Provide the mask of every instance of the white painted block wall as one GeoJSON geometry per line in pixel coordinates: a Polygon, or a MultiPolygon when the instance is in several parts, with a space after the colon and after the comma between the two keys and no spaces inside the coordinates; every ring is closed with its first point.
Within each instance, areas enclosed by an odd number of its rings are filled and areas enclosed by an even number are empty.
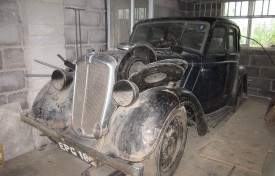
{"type": "MultiPolygon", "coordinates": [[[[2,109],[0,113],[1,120],[0,129],[7,131],[13,131],[14,136],[4,132],[0,132],[0,140],[4,145],[4,150],[8,148],[15,151],[11,154],[6,154],[11,158],[28,151],[34,148],[38,148],[50,142],[46,137],[41,137],[39,131],[31,127],[25,128],[26,124],[22,123],[18,117],[20,112],[18,105],[25,111],[30,108],[37,94],[42,87],[51,78],[24,78],[24,73],[36,74],[34,73],[47,74],[51,74],[53,69],[32,61],[36,59],[64,68],[63,64],[56,55],[59,54],[70,60],[76,60],[74,11],[64,9],[65,6],[86,8],[85,12],[81,12],[82,35],[83,47],[83,54],[86,54],[86,49],[93,48],[98,51],[106,49],[105,38],[105,9],[104,0],[1,0],[0,3],[0,108],[2,109]],[[20,133],[25,134],[17,144],[14,144],[14,140],[21,135],[20,133]],[[4,111],[5,107],[9,107],[10,115],[4,111]],[[9,146],[21,146],[22,151],[9,146]],[[13,119],[14,123],[10,123],[10,121],[5,119],[13,119]]],[[[13,152],[9,150],[9,153],[13,152]]]]}

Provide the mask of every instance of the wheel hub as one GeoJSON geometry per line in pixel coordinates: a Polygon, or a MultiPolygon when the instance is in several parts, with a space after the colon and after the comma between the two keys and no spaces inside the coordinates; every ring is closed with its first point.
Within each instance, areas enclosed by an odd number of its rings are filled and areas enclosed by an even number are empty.
{"type": "Polygon", "coordinates": [[[141,61],[137,60],[139,61],[135,61],[130,67],[128,73],[128,77],[129,77],[133,74],[138,71],[144,66],[146,65],[141,61]]]}

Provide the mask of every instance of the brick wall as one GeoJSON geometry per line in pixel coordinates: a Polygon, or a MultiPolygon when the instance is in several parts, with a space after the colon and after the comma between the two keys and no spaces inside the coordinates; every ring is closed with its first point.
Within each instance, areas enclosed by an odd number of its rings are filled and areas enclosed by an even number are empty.
{"type": "Polygon", "coordinates": [[[16,102],[20,103],[23,109],[28,109],[28,104],[26,100],[28,92],[27,85],[24,76],[26,69],[24,61],[24,51],[22,29],[22,20],[20,16],[19,9],[19,4],[15,1],[0,1],[0,105],[16,102]]]}
{"type": "Polygon", "coordinates": [[[19,113],[29,108],[27,101],[28,91],[28,87],[27,82],[24,77],[24,73],[26,73],[26,65],[24,61],[24,55],[25,51],[22,18],[20,12],[20,3],[14,0],[7,1],[0,1],[0,142],[4,148],[4,159],[7,160],[34,149],[32,137],[32,131],[31,127],[21,123],[19,113]]]}
{"type": "Polygon", "coordinates": [[[106,49],[105,40],[105,5],[103,0],[6,0],[0,1],[0,141],[4,146],[4,156],[5,151],[13,154],[5,159],[11,158],[28,151],[34,148],[38,148],[50,142],[46,137],[41,137],[39,131],[21,122],[19,115],[21,111],[20,104],[24,111],[30,108],[37,94],[45,83],[51,79],[49,77],[43,78],[25,78],[24,73],[35,74],[51,74],[53,69],[37,63],[32,60],[37,59],[62,68],[66,68],[56,55],[60,54],[70,60],[75,60],[76,56],[75,49],[75,33],[74,14],[72,10],[65,10],[64,7],[68,6],[85,8],[86,12],[81,12],[83,55],[88,48],[93,48],[98,51],[106,49]],[[10,146],[17,146],[20,148],[13,148],[10,146]]]}
{"type": "MultiPolygon", "coordinates": [[[[63,0],[19,0],[21,8],[20,10],[22,18],[23,31],[24,51],[24,59],[28,74],[51,74],[54,69],[45,66],[34,62],[35,59],[40,60],[59,67],[63,68],[63,63],[58,59],[57,54],[65,55],[65,51],[64,24],[64,17],[63,0]]],[[[29,105],[31,105],[39,91],[46,82],[50,80],[50,78],[40,78],[34,77],[32,78],[26,78],[28,84],[29,92],[28,97],[28,101],[29,105]]]]}
{"type": "MultiPolygon", "coordinates": [[[[82,54],[86,54],[86,49],[93,49],[96,51],[101,51],[106,50],[105,19],[105,5],[104,0],[82,0],[78,1],[72,0],[64,0],[64,6],[66,7],[85,8],[85,11],[80,11],[81,21],[80,19],[81,24],[81,28],[82,54]]],[[[64,30],[65,34],[65,38],[66,58],[71,61],[76,59],[76,45],[75,47],[76,42],[75,15],[74,11],[70,9],[65,9],[64,12],[65,27],[64,30]]],[[[78,41],[79,44],[79,38],[78,41]]]]}
{"type": "MultiPolygon", "coordinates": [[[[54,69],[34,62],[35,59],[40,60],[45,62],[59,67],[64,68],[63,63],[58,59],[57,54],[65,55],[65,51],[64,22],[64,15],[63,0],[18,0],[20,7],[20,13],[22,20],[23,31],[24,53],[24,58],[26,69],[28,74],[51,74],[54,69]]],[[[31,77],[29,78],[25,78],[27,82],[29,91],[27,98],[28,104],[31,106],[36,96],[41,89],[50,79],[50,77],[31,77]]],[[[51,142],[45,137],[41,137],[41,132],[33,128],[32,133],[33,140],[35,148],[39,148],[51,142]]]]}
{"type": "MultiPolygon", "coordinates": [[[[267,97],[274,97],[275,95],[275,67],[268,58],[265,54],[262,49],[256,48],[258,49],[252,48],[242,48],[241,51],[240,63],[246,67],[248,72],[248,76],[249,84],[248,94],[252,96],[267,97]]],[[[275,50],[267,50],[267,51],[273,60],[273,63],[275,60],[275,50]]]]}

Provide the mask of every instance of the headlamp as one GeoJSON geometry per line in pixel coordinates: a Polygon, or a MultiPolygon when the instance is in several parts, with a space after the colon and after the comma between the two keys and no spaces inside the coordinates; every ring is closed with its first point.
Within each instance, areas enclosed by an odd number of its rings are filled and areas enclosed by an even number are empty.
{"type": "Polygon", "coordinates": [[[52,83],[54,88],[58,90],[62,90],[64,88],[72,82],[72,77],[70,73],[62,70],[57,70],[53,71],[52,75],[51,79],[52,77],[52,83]]]}
{"type": "Polygon", "coordinates": [[[116,82],[113,88],[113,97],[117,104],[121,106],[128,106],[134,103],[137,99],[139,94],[139,90],[136,84],[128,80],[121,80],[117,82],[116,82]]]}

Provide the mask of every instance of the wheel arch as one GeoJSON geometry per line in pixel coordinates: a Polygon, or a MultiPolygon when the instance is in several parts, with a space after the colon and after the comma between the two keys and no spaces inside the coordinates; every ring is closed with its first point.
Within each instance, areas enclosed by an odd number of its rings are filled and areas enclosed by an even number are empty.
{"type": "Polygon", "coordinates": [[[248,95],[248,81],[247,74],[246,72],[243,76],[243,80],[242,78],[243,84],[243,90],[246,96],[248,95]]]}
{"type": "Polygon", "coordinates": [[[73,82],[67,87],[64,90],[60,91],[55,89],[52,84],[52,81],[48,81],[39,92],[35,99],[31,108],[30,112],[33,117],[47,121],[57,121],[67,126],[70,124],[72,107],[73,92],[74,82],[73,82]]]}
{"type": "Polygon", "coordinates": [[[236,106],[238,97],[238,93],[239,89],[243,89],[242,90],[247,96],[248,91],[247,78],[247,72],[246,68],[240,65],[238,68],[237,74],[235,79],[233,89],[232,89],[230,105],[235,106],[236,106]]]}
{"type": "Polygon", "coordinates": [[[154,150],[160,137],[163,132],[165,126],[169,120],[167,118],[172,110],[180,106],[181,105],[177,96],[174,92],[169,90],[165,87],[154,87],[156,88],[149,89],[143,92],[139,96],[139,100],[129,107],[119,107],[114,113],[111,119],[109,132],[105,139],[109,141],[110,145],[107,149],[109,150],[109,154],[127,160],[135,162],[140,162],[146,159],[154,150]]]}
{"type": "Polygon", "coordinates": [[[190,122],[190,115],[193,115],[193,117],[195,121],[198,134],[202,136],[206,134],[208,131],[208,126],[205,118],[204,117],[204,112],[202,107],[199,101],[193,93],[187,90],[180,87],[178,87],[174,89],[175,92],[178,96],[180,102],[183,103],[187,112],[188,119],[190,122]],[[191,108],[193,114],[189,114],[189,108],[191,108]]]}

